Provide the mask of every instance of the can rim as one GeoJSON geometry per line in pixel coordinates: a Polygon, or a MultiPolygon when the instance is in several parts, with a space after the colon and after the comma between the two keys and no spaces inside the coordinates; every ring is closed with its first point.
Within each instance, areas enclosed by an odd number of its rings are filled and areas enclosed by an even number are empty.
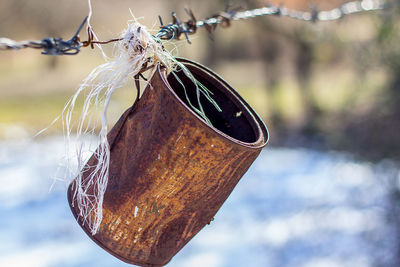
{"type": "Polygon", "coordinates": [[[218,89],[223,88],[224,93],[228,99],[238,106],[241,106],[248,115],[246,116],[249,123],[253,129],[256,135],[256,140],[253,142],[247,142],[239,140],[225,133],[217,128],[212,126],[209,124],[183,101],[172,88],[168,81],[166,70],[159,65],[157,67],[157,73],[172,95],[174,100],[184,107],[188,111],[209,130],[219,135],[230,142],[240,146],[255,149],[262,148],[266,146],[269,140],[269,132],[265,124],[259,116],[254,110],[239,94],[239,93],[217,74],[208,68],[196,62],[183,58],[175,58],[180,62],[186,65],[190,65],[197,68],[204,73],[210,76],[222,85],[218,89]]]}

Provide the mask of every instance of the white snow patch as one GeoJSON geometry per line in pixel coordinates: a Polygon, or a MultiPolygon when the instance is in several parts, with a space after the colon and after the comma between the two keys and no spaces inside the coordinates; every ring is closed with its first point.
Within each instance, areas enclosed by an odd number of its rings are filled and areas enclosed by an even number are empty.
{"type": "Polygon", "coordinates": [[[217,252],[213,253],[214,252],[209,252],[207,253],[200,253],[196,255],[194,255],[190,257],[186,260],[184,262],[181,266],[200,267],[205,267],[203,266],[212,267],[217,267],[222,266],[222,261],[221,257],[217,252]]]}

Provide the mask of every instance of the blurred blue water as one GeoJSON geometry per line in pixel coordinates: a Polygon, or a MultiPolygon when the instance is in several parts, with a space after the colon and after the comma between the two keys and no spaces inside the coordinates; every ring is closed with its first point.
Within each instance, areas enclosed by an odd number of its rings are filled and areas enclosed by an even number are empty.
{"type": "MultiPolygon", "coordinates": [[[[238,185],[210,225],[205,227],[167,266],[185,267],[189,266],[226,267],[302,266],[306,267],[363,266],[393,266],[397,248],[394,225],[388,223],[387,218],[390,208],[388,189],[393,185],[392,176],[399,172],[388,162],[375,165],[365,162],[357,162],[349,155],[333,153],[323,153],[310,150],[296,149],[266,148],[238,185]]],[[[58,164],[63,153],[63,138],[53,138],[39,141],[0,142],[0,266],[42,267],[115,266],[131,266],[116,259],[93,243],[79,227],[70,212],[66,198],[66,184],[59,181],[49,193],[58,164]]]]}

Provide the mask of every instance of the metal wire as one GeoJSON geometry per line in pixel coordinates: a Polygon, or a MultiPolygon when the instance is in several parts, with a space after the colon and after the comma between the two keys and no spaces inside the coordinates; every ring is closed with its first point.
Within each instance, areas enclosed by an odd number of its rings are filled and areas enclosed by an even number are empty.
{"type": "Polygon", "coordinates": [[[17,42],[13,40],[6,38],[0,38],[0,50],[17,50],[25,48],[43,49],[42,54],[47,55],[75,55],[79,53],[81,48],[85,43],[81,42],[78,35],[87,21],[87,16],[80,25],[78,29],[71,39],[66,41],[61,38],[57,38],[49,37],[51,38],[46,38],[40,41],[27,41],[17,42]]]}
{"type": "Polygon", "coordinates": [[[166,39],[170,40],[179,38],[182,33],[186,35],[196,33],[196,28],[205,27],[210,32],[215,29],[217,25],[223,24],[221,25],[229,26],[231,21],[244,20],[250,19],[263,16],[276,16],[287,17],[292,19],[311,22],[322,21],[332,21],[340,19],[345,16],[358,13],[376,10],[382,10],[389,7],[389,3],[382,0],[363,0],[359,1],[348,2],[339,7],[326,11],[319,11],[314,7],[311,12],[294,10],[283,7],[273,6],[269,6],[256,9],[238,12],[236,11],[227,12],[229,11],[222,12],[204,20],[196,21],[192,18],[188,21],[184,23],[180,23],[174,22],[168,25],[162,27],[156,36],[161,39],[166,39]]]}
{"type": "MultiPolygon", "coordinates": [[[[210,34],[219,25],[225,27],[230,26],[231,21],[245,20],[263,16],[277,16],[286,17],[297,20],[313,22],[322,21],[332,21],[340,19],[344,16],[359,13],[376,10],[382,10],[390,7],[389,2],[382,0],[360,0],[358,1],[348,2],[339,7],[326,11],[319,11],[314,7],[310,12],[294,10],[283,7],[275,6],[270,6],[244,11],[233,10],[231,11],[227,10],[202,20],[197,20],[191,10],[185,9],[190,18],[187,22],[181,22],[173,11],[172,16],[173,20],[171,24],[164,25],[160,16],[161,28],[154,38],[165,40],[177,40],[183,35],[190,44],[189,35],[195,34],[198,28],[204,27],[210,34]]],[[[0,50],[17,50],[25,48],[43,49],[42,54],[49,55],[77,55],[80,51],[81,47],[90,47],[94,48],[93,44],[105,44],[120,41],[120,38],[107,41],[93,41],[93,33],[89,25],[87,31],[89,40],[81,42],[78,35],[87,21],[87,16],[73,37],[66,42],[61,38],[46,38],[41,41],[25,41],[19,42],[6,38],[0,38],[0,50]]]]}
{"type": "MultiPolygon", "coordinates": [[[[333,9],[328,11],[319,11],[314,7],[311,12],[305,12],[293,10],[282,7],[271,6],[242,12],[234,13],[230,20],[240,20],[253,18],[261,16],[272,15],[285,16],[294,19],[298,20],[315,22],[316,21],[328,21],[337,20],[347,15],[368,11],[376,10],[380,10],[385,9],[387,5],[384,1],[380,0],[364,0],[358,1],[348,2],[339,7],[333,9]]],[[[204,24],[218,23],[218,21],[213,20],[211,21],[209,20],[204,22],[198,22],[198,27],[200,27],[204,24]]]]}

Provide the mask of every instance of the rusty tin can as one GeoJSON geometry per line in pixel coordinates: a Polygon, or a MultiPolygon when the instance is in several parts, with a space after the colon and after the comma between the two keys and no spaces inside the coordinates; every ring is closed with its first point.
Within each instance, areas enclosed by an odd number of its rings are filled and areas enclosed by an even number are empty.
{"type": "MultiPolygon", "coordinates": [[[[174,75],[167,76],[164,70],[158,67],[146,89],[138,102],[125,112],[108,135],[111,152],[110,156],[109,179],[103,203],[103,219],[98,233],[93,235],[78,215],[77,205],[73,205],[74,180],[67,191],[72,212],[83,229],[97,244],[110,253],[125,262],[141,266],[162,266],[168,263],[175,254],[211,220],[268,141],[268,132],[263,122],[234,89],[213,72],[197,63],[184,59],[179,59],[203,85],[212,91],[214,99],[223,111],[217,111],[214,106],[205,99],[200,99],[205,112],[213,126],[206,123],[188,104],[187,97],[195,103],[197,97],[191,81],[181,73],[178,81],[174,75]],[[185,84],[187,96],[181,83],[185,84]]],[[[94,160],[93,156],[88,165],[94,160]]]]}

